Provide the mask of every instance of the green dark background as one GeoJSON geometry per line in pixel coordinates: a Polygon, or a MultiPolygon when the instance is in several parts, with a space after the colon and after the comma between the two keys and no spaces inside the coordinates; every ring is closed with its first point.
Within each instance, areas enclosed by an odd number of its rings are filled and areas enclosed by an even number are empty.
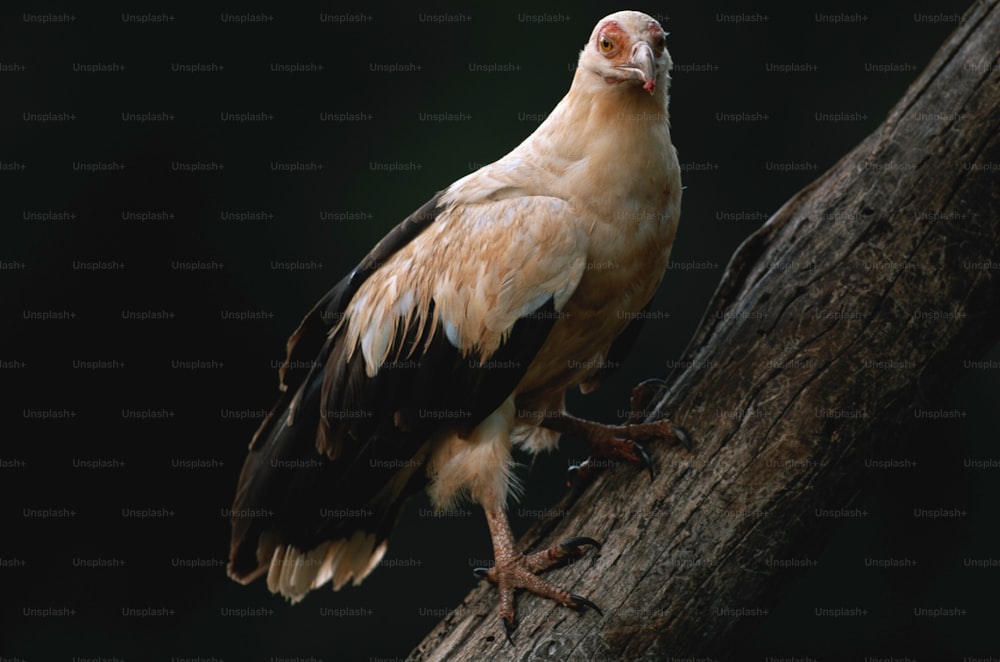
{"type": "MultiPolygon", "coordinates": [[[[0,260],[24,265],[0,271],[0,357],[7,430],[0,457],[18,463],[0,470],[0,559],[21,561],[0,566],[0,655],[34,661],[104,656],[127,660],[401,659],[475,583],[471,568],[492,557],[487,528],[476,506],[460,517],[431,517],[423,497],[405,511],[386,557],[398,566],[378,569],[358,588],[319,590],[294,608],[268,593],[262,581],[244,588],[225,578],[229,507],[245,449],[260,417],[232,420],[222,410],[268,410],[276,395],[276,364],[297,321],[384,233],[443,186],[514,148],[567,92],[578,53],[597,20],[619,6],[593,3],[559,6],[505,3],[486,10],[457,4],[347,7],[311,3],[304,8],[262,5],[221,11],[273,15],[261,25],[222,23],[219,9],[178,6],[128,7],[126,12],[174,15],[166,24],[124,24],[120,9],[46,8],[76,15],[69,23],[40,25],[23,20],[35,8],[13,7],[0,18],[0,64],[20,63],[25,70],[0,73],[0,161],[27,164],[23,172],[0,171],[0,260]],[[73,161],[117,161],[128,166],[119,174],[74,172],[73,161]],[[192,174],[171,171],[171,161],[223,162],[223,172],[192,174]],[[271,171],[271,161],[323,163],[322,171],[293,174],[271,171]],[[174,415],[151,423],[123,419],[121,409],[168,410],[174,415]],[[23,508],[72,508],[74,517],[42,520],[23,516],[23,508]],[[140,124],[121,121],[121,112],[166,112],[172,121],[140,124]],[[124,63],[122,73],[74,73],[72,63],[124,63]],[[174,218],[144,222],[123,220],[121,210],[168,211],[174,218]],[[71,419],[39,422],[22,412],[50,408],[77,412],[71,419]],[[274,120],[238,124],[220,121],[221,112],[273,114],[274,120]],[[166,508],[172,516],[145,520],[123,517],[122,508],[166,508]],[[75,218],[43,222],[24,219],[24,210],[71,211],[75,218]],[[26,310],[72,311],[76,318],[44,322],[24,318],[26,310]],[[152,321],[123,320],[122,310],[167,311],[173,317],[152,321]],[[273,73],[272,62],[323,65],[316,73],[273,73]],[[121,568],[76,568],[76,559],[113,558],[126,562],[121,568]],[[216,73],[172,73],[177,63],[220,63],[216,73]],[[22,113],[73,112],[75,120],[40,124],[22,113]],[[72,265],[89,260],[119,261],[125,269],[91,272],[72,265]],[[70,617],[26,617],[24,609],[73,607],[70,617]],[[119,469],[80,469],[73,459],[122,460],[119,469]],[[264,211],[274,218],[234,222],[220,217],[232,211],[264,211]],[[223,320],[220,311],[267,311],[264,320],[223,320]],[[118,360],[122,368],[82,371],[73,361],[118,360]],[[294,271],[271,269],[271,261],[315,262],[323,267],[294,271]],[[179,271],[173,261],[221,262],[217,270],[179,271]],[[372,72],[371,63],[420,65],[416,72],[372,72]],[[216,460],[215,469],[177,469],[172,460],[216,460]],[[175,370],[173,361],[219,362],[217,369],[175,370]],[[372,163],[418,163],[419,170],[385,173],[372,163]],[[142,618],[122,614],[135,608],[166,608],[171,615],[142,618]],[[363,121],[319,121],[322,113],[365,113],[363,121]],[[321,15],[365,14],[360,23],[319,22],[321,15]],[[222,609],[270,609],[268,616],[235,618],[222,609]],[[362,609],[363,616],[323,617],[320,609],[362,609]],[[320,220],[320,212],[356,212],[358,220],[320,220]],[[429,113],[465,114],[460,121],[421,121],[429,113]],[[505,65],[511,71],[474,72],[469,63],[505,65]],[[202,559],[208,568],[178,568],[175,559],[202,559]],[[441,24],[426,19],[443,13],[470,18],[441,24]],[[540,14],[561,15],[561,20],[524,20],[540,14]]],[[[668,374],[690,338],[734,248],[784,202],[874,130],[954,27],[967,2],[907,2],[878,4],[674,3],[634,6],[661,19],[675,63],[671,110],[674,142],[686,173],[682,220],[672,260],[710,266],[669,271],[655,304],[670,316],[648,323],[627,367],[593,396],[571,398],[572,412],[616,421],[634,382],[668,374]],[[765,162],[815,163],[809,172],[767,171],[765,162]],[[764,122],[721,122],[717,113],[766,113],[764,122]],[[813,73],[775,73],[767,64],[811,63],[813,73]],[[818,122],[816,113],[859,113],[861,121],[818,122]],[[829,24],[816,14],[864,14],[857,23],[829,24]],[[866,72],[866,64],[912,64],[902,73],[866,72]],[[732,14],[756,15],[758,22],[732,23],[732,14]],[[752,220],[725,220],[740,211],[752,220]],[[942,14],[940,23],[916,18],[942,14]]],[[[839,526],[828,545],[816,545],[814,567],[787,573],[780,601],[754,629],[741,660],[801,655],[820,660],[889,657],[939,660],[1000,654],[992,631],[998,570],[963,568],[963,559],[996,555],[996,471],[963,469],[963,458],[995,458],[1000,380],[996,369],[967,369],[957,387],[933,395],[940,407],[967,411],[964,420],[912,426],[897,451],[918,463],[914,470],[872,471],[856,503],[873,514],[839,526]],[[964,518],[936,522],[913,518],[913,507],[963,507],[964,518]],[[914,569],[866,569],[863,558],[919,558],[914,569]],[[866,607],[866,618],[814,617],[814,606],[866,607]],[[965,607],[963,618],[915,618],[912,607],[965,607]]],[[[515,529],[522,532],[563,494],[566,467],[582,458],[583,448],[568,438],[557,454],[526,461],[527,496],[510,508],[515,529]]],[[[619,477],[643,485],[644,473],[620,467],[619,477]]]]}

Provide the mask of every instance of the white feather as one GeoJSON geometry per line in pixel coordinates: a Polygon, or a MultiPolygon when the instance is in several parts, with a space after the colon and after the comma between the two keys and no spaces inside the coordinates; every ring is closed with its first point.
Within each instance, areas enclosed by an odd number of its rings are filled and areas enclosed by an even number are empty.
{"type": "Polygon", "coordinates": [[[461,496],[466,496],[488,508],[490,504],[504,504],[510,491],[518,492],[520,488],[513,480],[513,461],[510,454],[511,446],[509,433],[514,421],[514,397],[509,397],[497,410],[478,425],[470,436],[464,439],[455,432],[446,432],[433,441],[428,467],[432,481],[428,488],[428,492],[435,509],[449,510],[461,496]]]}
{"type": "Polygon", "coordinates": [[[459,348],[460,346],[458,330],[457,326],[449,319],[443,318],[442,320],[445,333],[447,339],[452,346],[459,348]]]}

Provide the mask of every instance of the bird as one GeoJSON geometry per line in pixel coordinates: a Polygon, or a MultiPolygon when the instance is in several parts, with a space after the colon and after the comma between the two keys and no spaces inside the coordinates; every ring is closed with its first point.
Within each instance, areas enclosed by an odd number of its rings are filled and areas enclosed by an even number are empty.
{"type": "Polygon", "coordinates": [[[617,367],[633,343],[668,266],[680,216],[681,176],[668,116],[671,59],[661,23],[641,11],[619,11],[599,20],[581,51],[569,91],[531,135],[504,156],[445,187],[393,229],[307,313],[287,342],[278,401],[254,434],[238,482],[231,514],[232,535],[227,574],[243,584],[265,575],[267,588],[295,603],[320,586],[358,585],[380,563],[404,501],[425,489],[434,507],[446,511],[465,499],[483,507],[493,544],[495,565],[475,571],[499,590],[499,613],[508,641],[517,625],[514,593],[522,589],[579,611],[599,606],[544,579],[540,574],[601,544],[583,535],[530,555],[517,550],[507,515],[507,502],[522,490],[511,453],[515,446],[532,454],[552,450],[563,433],[587,440],[591,458],[616,458],[649,465],[643,442],[657,440],[690,443],[683,429],[667,420],[609,425],[578,418],[566,412],[565,394],[572,387],[589,394],[617,367]]]}

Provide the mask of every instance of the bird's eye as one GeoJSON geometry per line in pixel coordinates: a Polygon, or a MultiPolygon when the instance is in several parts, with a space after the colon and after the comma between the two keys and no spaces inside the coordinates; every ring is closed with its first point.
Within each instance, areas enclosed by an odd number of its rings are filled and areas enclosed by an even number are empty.
{"type": "Polygon", "coordinates": [[[609,53],[613,50],[614,46],[610,39],[606,37],[602,37],[599,43],[600,44],[600,48],[603,53],[609,53]]]}

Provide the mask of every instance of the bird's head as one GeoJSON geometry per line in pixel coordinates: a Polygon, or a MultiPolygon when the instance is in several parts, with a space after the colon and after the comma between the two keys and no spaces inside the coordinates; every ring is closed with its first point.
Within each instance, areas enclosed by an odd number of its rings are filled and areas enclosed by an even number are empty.
{"type": "Polygon", "coordinates": [[[605,17],[598,22],[580,56],[578,67],[583,73],[598,75],[605,85],[640,87],[654,95],[658,83],[667,79],[672,62],[666,47],[666,34],[658,22],[646,14],[635,11],[621,11],[605,17]]]}

